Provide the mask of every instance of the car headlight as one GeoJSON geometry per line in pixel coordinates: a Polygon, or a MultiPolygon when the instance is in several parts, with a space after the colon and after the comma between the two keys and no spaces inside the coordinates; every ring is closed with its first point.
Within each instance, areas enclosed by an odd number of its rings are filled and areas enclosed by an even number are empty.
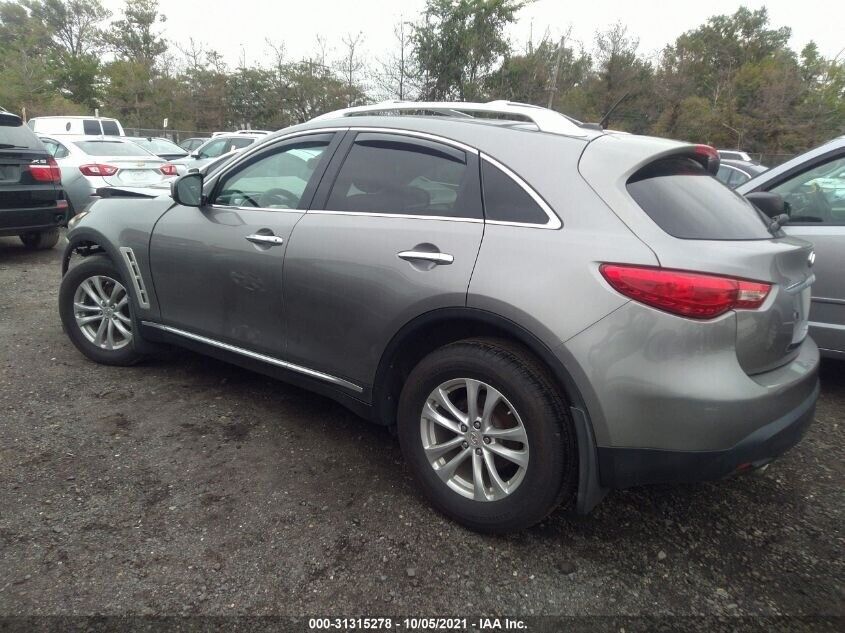
{"type": "Polygon", "coordinates": [[[69,230],[75,227],[83,218],[90,213],[87,211],[82,211],[71,218],[68,222],[67,227],[69,230]]]}

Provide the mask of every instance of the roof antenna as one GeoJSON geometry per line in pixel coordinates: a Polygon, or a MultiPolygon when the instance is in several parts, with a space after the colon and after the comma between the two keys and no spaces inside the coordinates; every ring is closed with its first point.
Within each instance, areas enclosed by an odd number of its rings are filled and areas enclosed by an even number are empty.
{"type": "Polygon", "coordinates": [[[599,124],[603,130],[606,126],[608,121],[611,115],[622,102],[630,96],[630,90],[621,96],[610,108],[607,112],[602,118],[599,123],[599,124]]]}

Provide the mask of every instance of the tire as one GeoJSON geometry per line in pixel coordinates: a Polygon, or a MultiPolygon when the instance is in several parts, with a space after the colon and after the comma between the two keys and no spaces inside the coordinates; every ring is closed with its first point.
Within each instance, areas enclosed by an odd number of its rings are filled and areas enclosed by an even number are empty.
{"type": "Polygon", "coordinates": [[[101,256],[91,256],[69,270],[62,280],[59,295],[59,310],[62,324],[72,343],[88,358],[98,363],[109,365],[128,366],[136,363],[144,357],[134,349],[135,330],[131,312],[132,304],[128,285],[123,281],[121,273],[108,258],[101,256]],[[95,297],[106,302],[105,306],[96,302],[95,297]]]}
{"type": "Polygon", "coordinates": [[[495,339],[469,339],[447,345],[429,354],[411,372],[400,395],[397,420],[399,441],[408,466],[424,494],[437,509],[447,516],[473,530],[489,533],[505,533],[530,527],[543,519],[559,505],[573,502],[577,488],[578,459],[574,428],[566,401],[547,371],[529,352],[507,341],[495,339]],[[479,430],[452,425],[456,418],[437,395],[440,387],[469,423],[468,380],[475,385],[479,430]],[[488,398],[497,403],[489,420],[483,410],[488,398]],[[452,461],[467,451],[462,463],[450,479],[452,461]],[[498,479],[507,486],[495,486],[488,459],[492,459],[498,479]],[[432,411],[447,419],[449,429],[433,421],[432,411]],[[437,456],[449,442],[461,442],[442,457],[437,456]],[[501,448],[507,448],[511,457],[504,461],[501,448]],[[481,472],[482,487],[475,484],[476,473],[481,472]],[[512,442],[503,437],[504,433],[519,440],[512,442]],[[509,460],[517,457],[524,467],[509,460]]]}
{"type": "Polygon", "coordinates": [[[34,250],[45,250],[52,249],[58,242],[60,235],[58,229],[51,229],[46,231],[26,233],[19,236],[21,241],[27,249],[34,250]]]}

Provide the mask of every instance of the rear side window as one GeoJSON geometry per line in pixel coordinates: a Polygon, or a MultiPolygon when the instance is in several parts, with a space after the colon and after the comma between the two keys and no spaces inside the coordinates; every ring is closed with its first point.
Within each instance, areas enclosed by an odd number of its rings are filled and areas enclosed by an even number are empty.
{"type": "Polygon", "coordinates": [[[543,225],[549,223],[549,217],[533,198],[516,182],[499,168],[483,159],[481,170],[485,217],[489,221],[500,221],[543,225]]]}
{"type": "Polygon", "coordinates": [[[7,149],[27,149],[45,151],[42,143],[28,127],[23,125],[4,125],[0,121],[0,150],[7,149]]]}
{"type": "Polygon", "coordinates": [[[101,135],[102,133],[99,121],[95,120],[89,120],[85,119],[83,122],[83,131],[85,135],[101,135]]]}
{"type": "Polygon", "coordinates": [[[475,218],[482,218],[478,188],[478,172],[468,168],[466,155],[463,151],[437,143],[416,139],[410,140],[385,134],[359,134],[339,172],[326,206],[328,210],[359,212],[475,218]]]}
{"type": "Polygon", "coordinates": [[[115,121],[102,120],[101,122],[104,135],[111,136],[120,136],[120,131],[115,121]]]}
{"type": "Polygon", "coordinates": [[[667,233],[680,239],[727,240],[748,240],[773,238],[760,212],[741,196],[724,186],[707,172],[702,165],[692,159],[679,157],[660,160],[645,167],[628,180],[627,189],[629,193],[648,216],[667,233]]]}
{"type": "Polygon", "coordinates": [[[249,138],[232,138],[229,144],[232,149],[238,149],[246,147],[254,143],[255,139],[249,138]]]}
{"type": "Polygon", "coordinates": [[[134,144],[129,142],[109,141],[78,141],[74,144],[88,155],[95,156],[136,156],[144,158],[154,158],[150,153],[134,144]]]}

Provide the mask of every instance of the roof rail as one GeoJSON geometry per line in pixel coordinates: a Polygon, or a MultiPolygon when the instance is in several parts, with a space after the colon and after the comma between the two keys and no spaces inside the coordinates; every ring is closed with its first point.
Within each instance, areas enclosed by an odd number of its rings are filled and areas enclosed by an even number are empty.
{"type": "Polygon", "coordinates": [[[534,124],[541,131],[576,136],[586,136],[590,134],[579,122],[558,112],[539,106],[498,100],[485,103],[461,102],[438,102],[386,101],[374,104],[347,108],[334,111],[315,117],[313,121],[326,120],[382,112],[405,112],[425,111],[445,116],[454,116],[464,118],[473,118],[473,113],[480,113],[504,116],[506,119],[509,115],[519,117],[518,122],[527,121],[534,124]]]}

